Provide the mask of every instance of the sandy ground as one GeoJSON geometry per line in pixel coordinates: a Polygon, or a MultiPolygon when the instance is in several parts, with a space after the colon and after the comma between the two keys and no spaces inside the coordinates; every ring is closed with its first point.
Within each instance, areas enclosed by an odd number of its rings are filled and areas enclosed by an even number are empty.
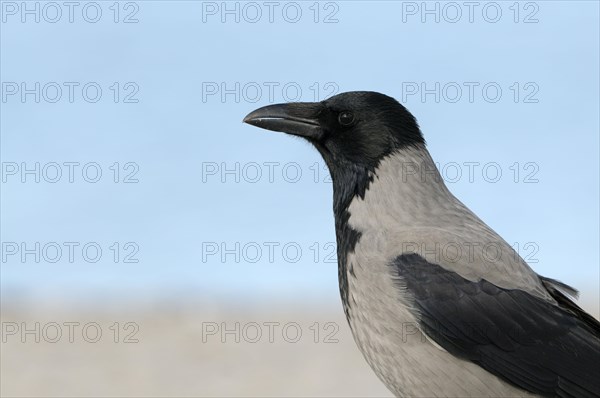
{"type": "Polygon", "coordinates": [[[215,396],[391,396],[368,367],[354,343],[341,311],[325,311],[321,308],[271,312],[234,309],[207,310],[200,304],[181,307],[170,305],[146,305],[135,308],[73,309],[51,306],[32,308],[28,306],[2,306],[1,385],[0,394],[4,397],[19,396],[64,397],[115,396],[124,397],[215,396]]]}
{"type": "MultiPolygon", "coordinates": [[[[387,397],[392,396],[371,371],[356,347],[340,308],[326,308],[318,305],[296,308],[275,303],[229,307],[186,301],[169,303],[106,305],[100,308],[70,303],[2,304],[2,335],[0,371],[2,396],[70,397],[113,396],[125,397],[208,396],[258,396],[287,397],[292,396],[387,397]]],[[[583,306],[597,318],[598,305],[593,301],[583,306]]]]}

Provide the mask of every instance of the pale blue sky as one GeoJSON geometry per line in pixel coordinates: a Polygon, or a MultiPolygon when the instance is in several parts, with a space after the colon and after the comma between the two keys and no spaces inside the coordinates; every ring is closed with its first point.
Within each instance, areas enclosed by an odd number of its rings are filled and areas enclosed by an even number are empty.
{"type": "MultiPolygon", "coordinates": [[[[50,24],[57,11],[40,5],[40,23],[20,11],[21,2],[2,2],[1,49],[1,154],[3,165],[1,204],[3,255],[1,266],[2,299],[77,298],[81,301],[120,297],[142,298],[196,294],[216,296],[237,301],[260,297],[302,299],[337,298],[337,266],[327,257],[335,241],[330,190],[317,152],[303,141],[241,124],[242,117],[259,106],[294,98],[299,86],[302,100],[322,99],[327,93],[357,90],[380,91],[401,100],[418,119],[435,160],[443,166],[451,190],[510,243],[517,243],[536,271],[577,286],[587,298],[599,295],[599,50],[598,3],[557,1],[480,3],[469,22],[469,10],[462,5],[460,20],[452,24],[456,10],[444,3],[427,3],[431,10],[439,4],[440,22],[431,14],[421,15],[421,2],[277,2],[271,23],[264,3],[236,3],[240,14],[220,14],[222,2],[148,1],[121,3],[116,24],[113,2],[97,2],[103,13],[96,24],[85,21],[81,7],[73,10],[73,23],[68,22],[68,9],[63,6],[61,20],[50,24]],[[45,261],[55,255],[51,244],[39,264],[5,252],[14,249],[12,242],[28,244],[55,242],[64,249],[57,264],[45,261]],[[29,174],[24,184],[11,168],[24,162],[31,168],[40,162],[40,184],[29,174]],[[94,241],[103,249],[99,262],[90,264],[82,258],[81,246],[94,241]],[[81,88],[93,81],[103,90],[98,102],[86,102],[81,88]],[[89,163],[87,176],[93,179],[96,162],[103,172],[98,183],[85,182],[81,174],[82,166],[89,163]],[[29,93],[21,102],[22,81],[31,89],[40,81],[40,103],[29,93]],[[240,241],[239,262],[230,254],[220,259],[221,242],[233,249],[240,241]],[[66,242],[78,242],[73,263],[69,264],[66,242]],[[421,85],[434,90],[438,81],[440,100],[432,93],[420,98],[421,85]],[[65,162],[79,162],[71,184],[65,162]],[[123,256],[137,249],[137,263],[123,263],[123,256]],[[52,161],[61,165],[61,180],[50,184],[56,169],[52,161]],[[470,182],[466,162],[479,162],[470,182]],[[221,174],[222,166],[232,169],[239,162],[239,174],[221,174]],[[113,242],[120,242],[120,261],[115,264],[113,242]],[[235,93],[221,98],[222,83],[235,93]],[[120,182],[131,172],[139,183],[120,182]],[[115,161],[119,163],[118,183],[113,183],[115,161]],[[269,162],[275,162],[273,180],[269,181],[269,162]],[[62,96],[55,104],[56,86],[62,86],[62,96]],[[302,13],[297,23],[290,23],[299,7],[302,13]],[[74,87],[73,103],[69,101],[68,84],[74,87]],[[257,23],[251,23],[258,8],[262,14],[257,23]],[[121,23],[128,14],[138,23],[121,23]],[[213,256],[205,250],[217,247],[220,252],[213,256]],[[493,102],[498,86],[503,93],[493,102]],[[503,173],[494,184],[496,169],[503,173]],[[458,164],[463,177],[455,176],[458,164]]],[[[85,17],[95,19],[95,8],[89,6],[85,17]]],[[[95,95],[95,85],[88,85],[88,101],[95,95]]]]}

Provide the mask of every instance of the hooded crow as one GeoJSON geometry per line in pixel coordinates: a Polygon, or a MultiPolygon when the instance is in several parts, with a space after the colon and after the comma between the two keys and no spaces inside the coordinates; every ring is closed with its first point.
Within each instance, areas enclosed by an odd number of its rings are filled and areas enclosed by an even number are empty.
{"type": "Polygon", "coordinates": [[[527,396],[600,397],[600,323],[570,300],[577,292],[565,284],[536,274],[509,244],[474,214],[447,189],[427,149],[420,128],[411,113],[393,98],[374,92],[347,92],[317,103],[292,103],[267,106],[253,111],[243,119],[245,123],[302,137],[315,146],[328,166],[333,182],[333,205],[336,231],[339,283],[343,307],[357,345],[378,377],[396,396],[425,397],[508,397],[527,396]]]}

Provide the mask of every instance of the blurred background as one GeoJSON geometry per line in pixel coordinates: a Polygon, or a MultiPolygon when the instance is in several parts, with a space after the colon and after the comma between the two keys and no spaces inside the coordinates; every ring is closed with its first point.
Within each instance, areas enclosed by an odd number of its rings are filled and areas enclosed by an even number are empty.
{"type": "Polygon", "coordinates": [[[241,119],[251,110],[271,103],[321,100],[342,91],[377,90],[397,98],[417,117],[442,174],[453,193],[506,239],[537,272],[573,285],[581,291],[580,306],[599,317],[599,4],[593,1],[477,2],[306,1],[290,2],[107,1],[83,2],[2,1],[0,34],[1,224],[1,395],[10,396],[390,396],[363,360],[350,335],[339,300],[330,178],[317,152],[303,141],[241,124],[241,119]]]}

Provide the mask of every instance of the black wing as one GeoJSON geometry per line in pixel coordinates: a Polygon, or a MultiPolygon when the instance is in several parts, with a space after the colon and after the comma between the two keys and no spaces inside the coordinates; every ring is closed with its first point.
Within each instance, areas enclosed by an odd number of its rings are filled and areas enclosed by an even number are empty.
{"type": "Polygon", "coordinates": [[[560,307],[520,290],[511,290],[500,288],[485,280],[473,282],[436,264],[430,263],[417,254],[402,254],[391,263],[399,278],[399,282],[414,297],[414,304],[420,315],[421,326],[425,333],[446,350],[459,357],[470,360],[490,372],[519,387],[537,394],[564,397],[600,397],[600,323],[583,311],[559,292],[550,292],[559,298],[560,307]]]}

